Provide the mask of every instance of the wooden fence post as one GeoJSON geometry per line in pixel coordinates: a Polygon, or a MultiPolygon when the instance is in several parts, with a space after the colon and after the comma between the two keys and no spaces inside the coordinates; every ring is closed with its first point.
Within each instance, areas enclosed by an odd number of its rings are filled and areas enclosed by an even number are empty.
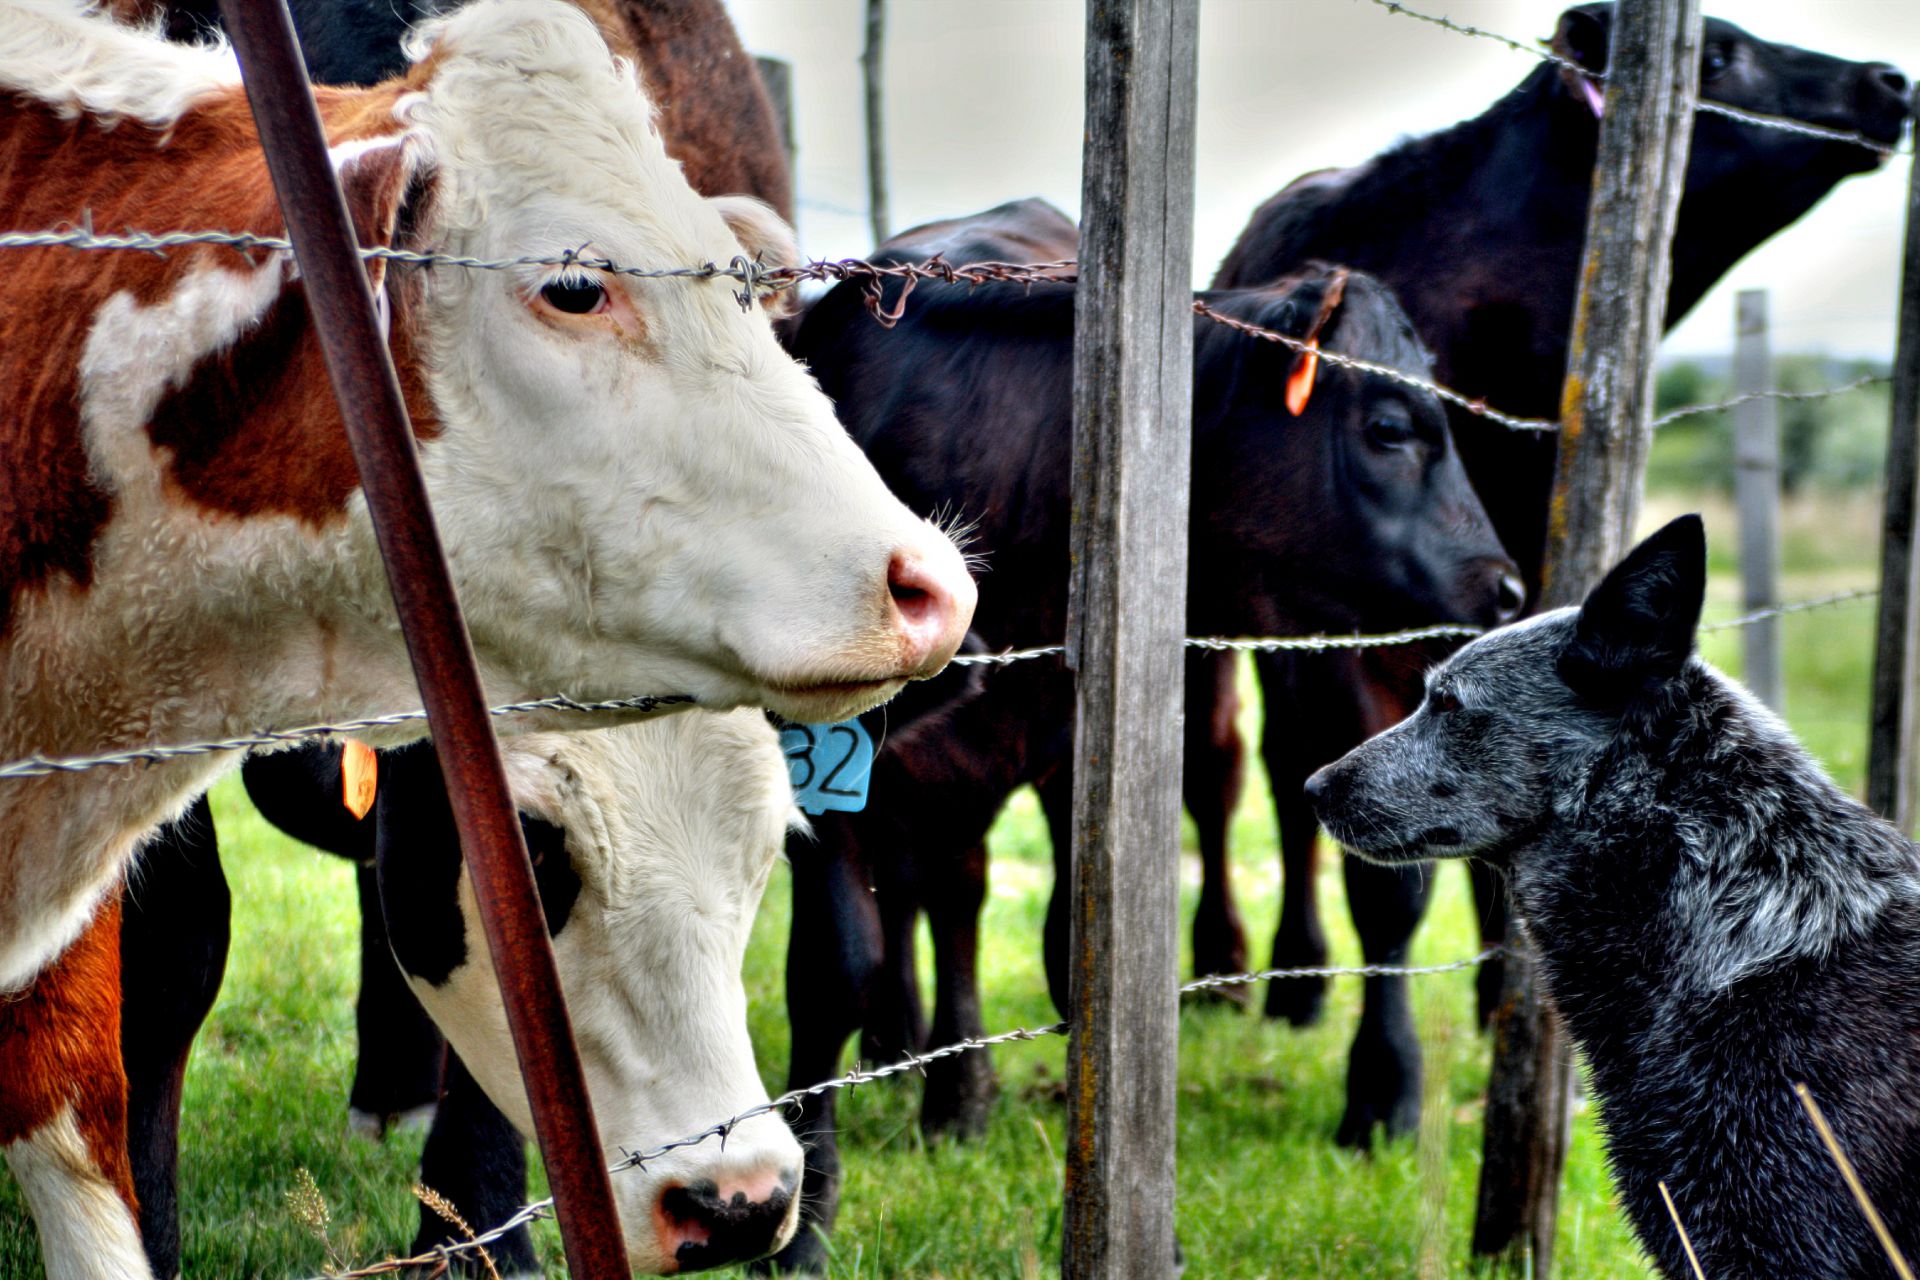
{"type": "Polygon", "coordinates": [[[890,220],[884,125],[884,78],[885,0],[867,0],[865,46],[861,57],[865,95],[869,213],[874,245],[882,244],[890,233],[890,220]]]}
{"type": "MultiPolygon", "coordinates": [[[[1756,396],[1735,406],[1735,493],[1739,524],[1739,561],[1743,586],[1743,609],[1751,614],[1777,605],[1781,471],[1778,400],[1761,396],[1775,387],[1768,328],[1768,295],[1765,289],[1741,290],[1736,297],[1735,394],[1756,396]]],[[[1769,617],[1743,628],[1743,682],[1766,705],[1778,713],[1784,709],[1778,619],[1769,617]]]]}
{"type": "Polygon", "coordinates": [[[1067,1139],[1061,1272],[1072,1278],[1172,1276],[1177,1036],[1177,901],[1193,336],[1191,306],[1197,0],[1088,0],[1083,205],[1075,336],[1072,540],[1068,641],[1078,683],[1072,859],[1067,1139]]]}
{"type": "MultiPolygon", "coordinates": [[[[1912,166],[1905,242],[1899,325],[1885,481],[1881,572],[1868,763],[1868,803],[1910,836],[1915,828],[1914,761],[1920,716],[1916,714],[1915,691],[1920,688],[1920,657],[1914,645],[1920,636],[1920,561],[1914,556],[1914,527],[1920,477],[1920,162],[1912,166]]],[[[1913,101],[1920,108],[1920,91],[1913,101]]]]}
{"type": "MultiPolygon", "coordinates": [[[[1662,333],[1674,219],[1684,180],[1697,87],[1701,14],[1698,0],[1619,0],[1614,9],[1603,118],[1562,408],[1556,481],[1550,510],[1541,602],[1544,609],[1576,603],[1627,547],[1635,523],[1649,439],[1657,347],[1662,333]]],[[[1551,1275],[1556,1214],[1570,1123],[1570,1057],[1563,1033],[1544,996],[1530,947],[1517,923],[1509,938],[1505,988],[1493,1024],[1495,1042],[1473,1251],[1498,1258],[1508,1271],[1545,1280],[1551,1275]]]]}

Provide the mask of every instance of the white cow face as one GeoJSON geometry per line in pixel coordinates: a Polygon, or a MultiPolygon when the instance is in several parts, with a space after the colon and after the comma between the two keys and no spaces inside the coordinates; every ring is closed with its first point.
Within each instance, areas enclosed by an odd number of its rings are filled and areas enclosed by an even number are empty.
{"type": "MultiPolygon", "coordinates": [[[[954,544],[895,500],[837,422],[814,382],[778,345],[762,307],[742,308],[736,282],[644,279],[577,267],[530,266],[514,272],[437,269],[424,275],[424,360],[444,435],[422,449],[435,506],[482,658],[526,690],[602,697],[654,691],[691,693],[707,705],[759,704],[814,721],[844,717],[939,669],[955,650],[971,614],[975,590],[954,544]]],[[[472,6],[428,30],[436,61],[424,91],[400,103],[434,177],[417,213],[427,242],[448,252],[494,259],[551,256],[572,248],[638,267],[722,263],[787,237],[777,217],[747,200],[699,198],[666,156],[630,67],[616,66],[580,12],[545,0],[497,0],[472,6]]]]}
{"type": "MultiPolygon", "coordinates": [[[[741,967],[751,922],[794,811],[785,763],[772,728],[759,712],[693,712],[628,726],[573,734],[527,734],[506,743],[507,770],[516,801],[530,824],[559,967],[608,1160],[692,1134],[766,1100],[747,1034],[741,967]],[[564,859],[571,876],[558,876],[548,859],[564,859]]],[[[613,1183],[632,1266],[652,1274],[697,1269],[761,1255],[785,1245],[798,1222],[802,1152],[780,1116],[768,1113],[737,1126],[727,1137],[678,1150],[616,1175],[613,1183]]],[[[407,845],[407,826],[382,809],[382,885],[397,952],[415,992],[493,1102],[529,1137],[531,1117],[468,879],[458,871],[457,899],[465,945],[450,968],[426,950],[420,936],[444,936],[436,923],[408,915],[449,908],[420,887],[436,879],[452,898],[458,850],[450,835],[425,848],[407,845]]],[[[397,802],[400,780],[381,781],[397,802]]]]}

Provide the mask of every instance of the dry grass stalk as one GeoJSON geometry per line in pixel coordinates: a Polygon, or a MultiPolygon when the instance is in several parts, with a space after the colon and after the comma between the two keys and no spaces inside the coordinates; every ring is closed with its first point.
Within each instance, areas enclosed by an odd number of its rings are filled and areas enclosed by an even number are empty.
{"type": "Polygon", "coordinates": [[[1662,1180],[1657,1183],[1658,1187],[1694,1274],[1697,1280],[1706,1280],[1695,1251],[1688,1236],[1666,1182],[1662,1180]]]}
{"type": "Polygon", "coordinates": [[[1843,1151],[1817,1103],[1804,1083],[1794,1085],[1794,1091],[1802,1103],[1834,1162],[1901,1280],[1915,1280],[1914,1274],[1869,1197],[1851,1163],[1843,1151]]]}
{"type": "MultiPolygon", "coordinates": [[[[476,1241],[478,1236],[451,1202],[440,1193],[422,1183],[416,1182],[412,1187],[413,1195],[445,1221],[463,1233],[468,1241],[476,1241]]],[[[490,1280],[502,1280],[487,1248],[476,1244],[475,1249],[490,1280]]]]}

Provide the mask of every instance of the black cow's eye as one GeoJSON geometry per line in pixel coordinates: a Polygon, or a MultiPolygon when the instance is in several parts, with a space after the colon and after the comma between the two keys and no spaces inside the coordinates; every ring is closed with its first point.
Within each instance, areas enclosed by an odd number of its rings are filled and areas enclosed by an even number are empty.
{"type": "Polygon", "coordinates": [[[1711,79],[1725,72],[1731,64],[1731,53],[1724,45],[1708,45],[1702,53],[1701,73],[1702,79],[1711,79]]]}
{"type": "Polygon", "coordinates": [[[1436,690],[1430,693],[1427,700],[1427,707],[1430,714],[1439,715],[1460,709],[1461,704],[1457,696],[1448,691],[1436,690]]]}
{"type": "Polygon", "coordinates": [[[1416,438],[1411,422],[1395,417],[1384,417],[1371,420],[1366,429],[1369,440],[1380,448],[1403,448],[1416,438]]]}
{"type": "Polygon", "coordinates": [[[606,290],[599,281],[584,276],[567,276],[550,281],[543,286],[540,292],[542,299],[556,310],[567,314],[586,315],[605,309],[607,298],[606,290]]]}

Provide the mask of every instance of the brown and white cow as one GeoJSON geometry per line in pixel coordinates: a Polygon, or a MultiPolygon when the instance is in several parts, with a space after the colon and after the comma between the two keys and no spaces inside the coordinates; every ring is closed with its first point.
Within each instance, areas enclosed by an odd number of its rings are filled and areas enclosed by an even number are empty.
{"type": "MultiPolygon", "coordinates": [[[[806,374],[780,352],[763,313],[739,309],[726,282],[655,281],[552,266],[481,272],[374,264],[431,494],[491,698],[685,691],[708,705],[763,703],[798,718],[829,719],[866,707],[946,662],[970,618],[974,592],[956,548],[889,497],[806,374]]],[[[0,758],[82,753],[409,706],[417,697],[291,259],[208,247],[161,255],[10,250],[0,324],[0,758]]],[[[363,242],[494,258],[545,257],[582,244],[617,261],[657,265],[722,260],[781,241],[785,228],[758,204],[697,198],[663,151],[638,81],[576,9],[547,0],[486,0],[423,29],[408,76],[369,90],[319,92],[333,153],[363,242]]],[[[98,230],[203,226],[276,235],[282,229],[232,57],[223,47],[176,47],[93,14],[78,0],[0,1],[0,224],[32,228],[89,220],[98,230]]],[[[145,835],[238,761],[234,756],[0,782],[0,992],[20,989],[78,935],[145,835]]],[[[34,1029],[25,1008],[0,1004],[0,1141],[37,1210],[56,1202],[70,1218],[114,1189],[90,1172],[83,1098],[41,1090],[55,1076],[16,1052],[34,1029]]],[[[102,1253],[61,1259],[47,1219],[50,1275],[139,1274],[102,1253]]],[[[86,985],[38,990],[57,1010],[86,985]]]]}

